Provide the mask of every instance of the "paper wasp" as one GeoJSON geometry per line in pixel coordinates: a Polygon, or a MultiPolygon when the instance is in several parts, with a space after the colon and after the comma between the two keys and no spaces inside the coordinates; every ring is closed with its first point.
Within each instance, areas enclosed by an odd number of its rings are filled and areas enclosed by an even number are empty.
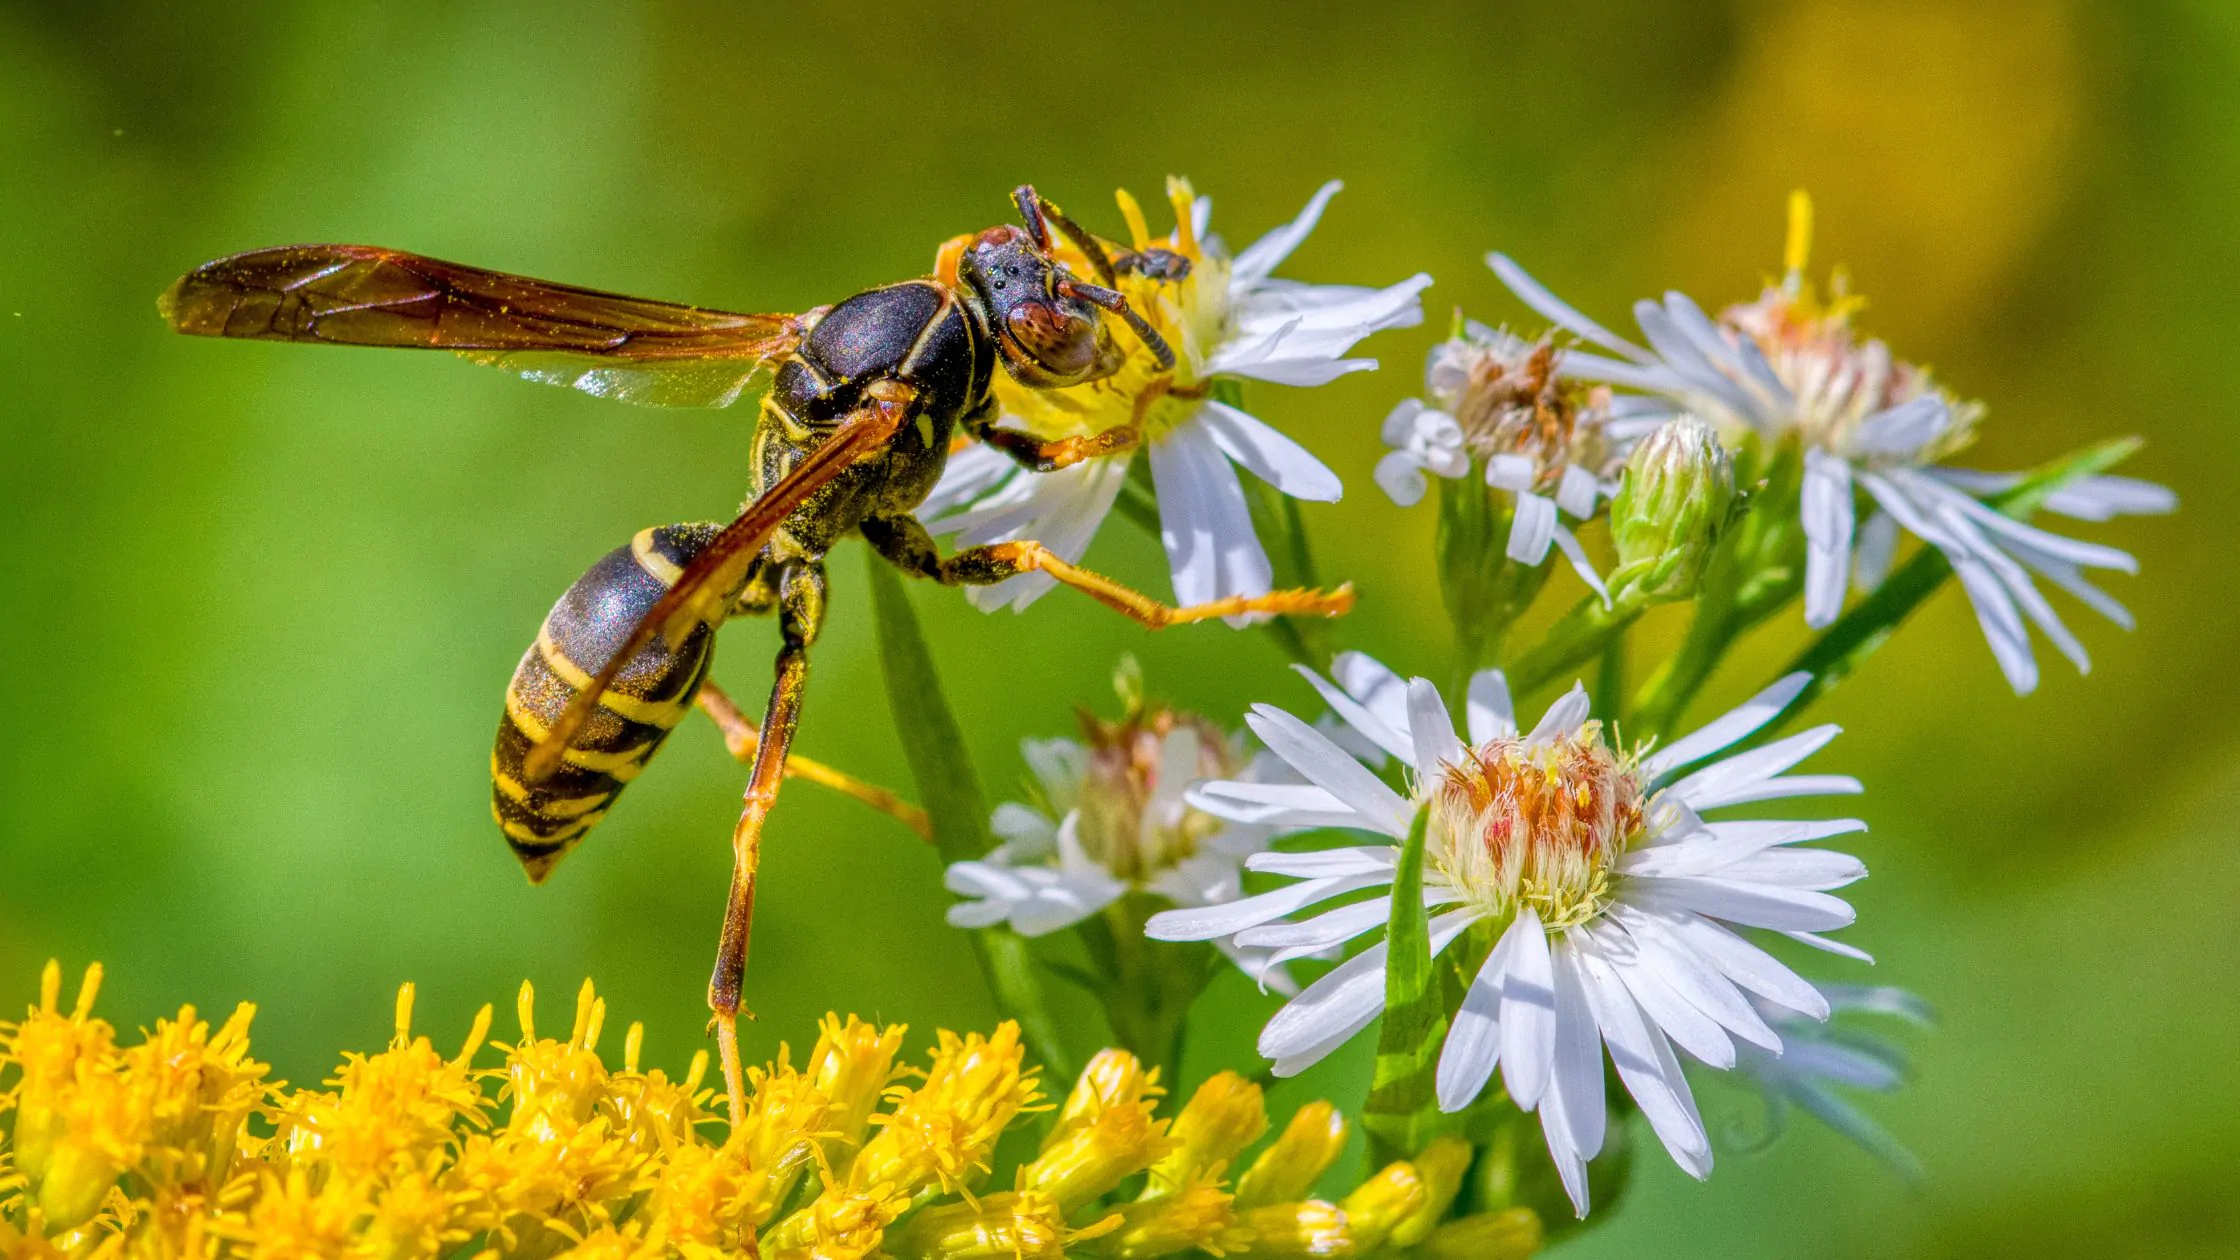
{"type": "MultiPolygon", "coordinates": [[[[1031,469],[1047,471],[1136,443],[1132,427],[1050,442],[998,425],[992,387],[998,368],[1028,388],[1057,389],[1105,378],[1126,361],[1104,315],[1117,317],[1164,370],[1175,363],[1170,348],[1112,286],[1120,270],[1172,280],[1188,262],[1155,249],[1133,251],[1098,240],[1024,185],[1013,193],[1024,227],[1001,225],[944,244],[933,276],[877,287],[800,315],[730,313],[555,284],[368,246],[310,245],[254,251],[206,264],[177,281],[158,304],[177,331],[217,337],[449,350],[533,380],[640,404],[726,406],[770,369],[750,453],[750,499],[732,522],[651,529],[589,571],[556,606],[512,680],[493,758],[494,809],[516,854],[537,881],[591,828],[704,689],[714,630],[731,615],[776,613],[783,639],[734,838],[734,872],[708,996],[735,1119],[743,1099],[736,1031],[763,824],[776,799],[803,701],[809,653],[826,613],[825,554],[852,533],[905,572],[949,585],[986,585],[1038,570],[1151,627],[1250,613],[1337,615],[1351,607],[1351,592],[1277,591],[1177,609],[1072,565],[1032,540],[973,547],[945,557],[912,512],[935,486],[957,434],[990,443],[1031,469]],[[1096,274],[1082,279],[1053,258],[1054,232],[1063,233],[1096,274]]],[[[742,721],[727,700],[707,707],[743,747],[742,721]]]]}

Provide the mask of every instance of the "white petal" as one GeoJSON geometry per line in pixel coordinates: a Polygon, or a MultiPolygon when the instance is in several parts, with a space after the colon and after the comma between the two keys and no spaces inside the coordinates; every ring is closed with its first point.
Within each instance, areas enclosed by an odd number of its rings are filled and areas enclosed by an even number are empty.
{"type": "Polygon", "coordinates": [[[1687,1000],[1642,958],[1643,946],[1613,921],[1606,921],[1588,933],[1600,955],[1615,971],[1653,1025],[1698,1059],[1716,1068],[1731,1069],[1737,1059],[1732,1041],[1717,1021],[1687,1000]]]}
{"type": "Polygon", "coordinates": [[[1784,677],[1720,717],[1642,760],[1641,769],[1645,776],[1654,779],[1674,769],[1688,765],[1725,748],[1756,731],[1781,714],[1812,680],[1808,672],[1795,672],[1784,677]]]}
{"type": "MultiPolygon", "coordinates": [[[[1474,978],[1457,1013],[1440,1054],[1436,1071],[1436,1097],[1442,1111],[1453,1112],[1469,1105],[1482,1092],[1497,1065],[1501,1048],[1500,1016],[1506,971],[1518,951],[1519,936],[1514,922],[1490,952],[1474,978]]],[[[1540,934],[1536,923],[1531,932],[1536,936],[1540,934]]]]}
{"type": "Polygon", "coordinates": [[[1694,913],[1659,910],[1653,913],[1667,929],[1735,984],[1776,1005],[1824,1021],[1829,1009],[1825,996],[1779,961],[1723,926],[1694,913]]]}
{"type": "Polygon", "coordinates": [[[1643,363],[1653,362],[1654,356],[1617,336],[1563,302],[1504,254],[1496,252],[1487,254],[1486,263],[1517,297],[1542,316],[1591,342],[1643,363]]]}
{"type": "Polygon", "coordinates": [[[1753,1005],[1719,967],[1684,941],[1665,915],[1653,914],[1619,901],[1610,907],[1610,917],[1627,930],[1640,945],[1640,958],[1644,967],[1653,971],[1678,994],[1733,1035],[1771,1052],[1779,1053],[1783,1042],[1753,1005]]]}
{"type": "Polygon", "coordinates": [[[1176,602],[1183,605],[1206,603],[1231,595],[1258,596],[1271,589],[1272,568],[1253,530],[1243,491],[1232,465],[1197,420],[1182,423],[1149,449],[1160,510],[1162,540],[1169,558],[1176,602]]]}
{"type": "Polygon", "coordinates": [[[1824,931],[1849,926],[1857,918],[1854,910],[1841,899],[1825,893],[1774,885],[1711,877],[1643,878],[1633,881],[1626,895],[1629,902],[1643,907],[1690,911],[1744,926],[1780,930],[1824,931]]]}
{"type": "Polygon", "coordinates": [[[1300,950],[1302,956],[1348,942],[1362,934],[1386,924],[1390,916],[1390,899],[1378,897],[1328,911],[1298,923],[1267,924],[1238,933],[1234,940],[1240,946],[1286,951],[1300,950]]]}
{"type": "Polygon", "coordinates": [[[1709,1142],[1683,1076],[1661,1033],[1652,1028],[1614,968],[1601,955],[1591,937],[1577,932],[1566,939],[1580,968],[1589,1005],[1621,1079],[1669,1153],[1683,1169],[1700,1179],[1708,1173],[1711,1162],[1709,1142]]]}
{"type": "MultiPolygon", "coordinates": [[[[1331,678],[1397,737],[1404,737],[1409,728],[1406,682],[1386,666],[1364,653],[1349,650],[1338,654],[1332,661],[1331,678]]],[[[1404,758],[1409,755],[1409,745],[1403,742],[1395,745],[1394,755],[1404,758]]]]}
{"type": "Polygon", "coordinates": [[[1898,522],[1886,511],[1877,509],[1857,532],[1857,539],[1853,558],[1851,579],[1854,589],[1868,594],[1878,588],[1886,577],[1893,561],[1898,537],[1898,522]]]}
{"type": "Polygon", "coordinates": [[[1839,735],[1841,728],[1830,723],[1719,761],[1680,780],[1669,789],[1671,796],[1700,812],[1740,801],[1747,790],[1798,764],[1839,735]]]}
{"type": "Polygon", "coordinates": [[[1395,450],[1383,455],[1374,467],[1373,478],[1395,504],[1402,507],[1412,507],[1423,500],[1429,488],[1420,460],[1410,452],[1395,450]]]}
{"type": "Polygon", "coordinates": [[[1576,519],[1585,520],[1594,514],[1600,483],[1593,473],[1575,464],[1566,466],[1561,476],[1555,498],[1557,507],[1576,519]]]}
{"type": "Polygon", "coordinates": [[[1208,401],[1200,414],[1216,445],[1231,459],[1292,498],[1320,502],[1337,502],[1343,489],[1337,475],[1296,442],[1246,412],[1217,401],[1208,401]]]}
{"type": "Polygon", "coordinates": [[[1555,502],[1538,494],[1527,491],[1518,493],[1506,550],[1508,559],[1530,566],[1539,564],[1545,559],[1558,527],[1555,502]]]}
{"type": "Polygon", "coordinates": [[[1268,275],[1298,247],[1314,229],[1329,202],[1343,187],[1342,181],[1332,180],[1321,186],[1293,221],[1267,233],[1235,258],[1231,270],[1232,284],[1260,279],[1268,275]]]}
{"type": "Polygon", "coordinates": [[[1801,500],[1801,518],[1807,538],[1805,597],[1807,625],[1824,629],[1840,615],[1848,583],[1855,517],[1849,463],[1818,449],[1807,450],[1801,500]]]}
{"type": "Polygon", "coordinates": [[[1337,683],[1325,679],[1307,666],[1296,664],[1292,668],[1310,682],[1341,720],[1389,754],[1412,762],[1414,751],[1405,704],[1405,685],[1394,679],[1403,707],[1398,715],[1373,710],[1357,700],[1350,690],[1337,683]],[[1396,724],[1388,719],[1396,715],[1399,720],[1396,724]]]}
{"type": "Polygon", "coordinates": [[[1780,934],[1807,946],[1871,965],[1876,961],[1871,954],[1854,946],[1812,933],[1792,930],[1780,934]]]}
{"type": "Polygon", "coordinates": [[[1573,688],[1548,708],[1540,721],[1524,741],[1529,747],[1568,739],[1582,727],[1591,711],[1591,702],[1582,684],[1575,683],[1573,688]]]}
{"type": "Polygon", "coordinates": [[[1256,705],[1246,722],[1261,741],[1313,783],[1324,788],[1362,816],[1359,825],[1397,838],[1406,836],[1414,809],[1353,757],[1304,722],[1272,705],[1256,705]]]}
{"type": "Polygon", "coordinates": [[[1495,739],[1513,736],[1517,733],[1512,702],[1503,672],[1497,669],[1478,671],[1470,680],[1467,703],[1467,721],[1471,743],[1481,745],[1495,739]]]}
{"type": "Polygon", "coordinates": [[[1942,398],[1930,393],[1873,413],[1861,419],[1848,444],[1854,454],[1912,457],[1938,438],[1951,426],[1950,410],[1942,398]]]}
{"type": "Polygon", "coordinates": [[[1363,846],[1298,852],[1268,852],[1255,854],[1246,859],[1245,867],[1254,872],[1303,878],[1324,878],[1374,874],[1390,875],[1396,867],[1398,850],[1390,846],[1363,846]]]}
{"type": "Polygon", "coordinates": [[[1538,1105],[1546,1090],[1555,1053],[1557,1010],[1550,950],[1542,924],[1534,909],[1523,906],[1501,940],[1513,950],[1505,970],[1500,1011],[1501,1041],[1500,1062],[1507,1091],[1519,1107],[1529,1111],[1538,1105]]]}
{"type": "MultiPolygon", "coordinates": [[[[1262,1032],[1258,1045],[1263,1056],[1283,1062],[1296,1062],[1305,1053],[1319,1047],[1331,1049],[1372,1022],[1384,1008],[1386,942],[1380,941],[1332,970],[1279,1010],[1262,1032]]],[[[1483,912],[1467,908],[1437,917],[1430,925],[1430,952],[1435,956],[1483,912]]]]}
{"type": "Polygon", "coordinates": [[[1408,692],[1413,759],[1417,772],[1425,780],[1434,779],[1443,767],[1460,762],[1464,750],[1454,731],[1451,717],[1435,685],[1425,679],[1417,678],[1410,681],[1408,692]]]}
{"type": "Polygon", "coordinates": [[[989,493],[1023,469],[999,449],[980,443],[975,443],[949,456],[944,472],[934,489],[915,511],[922,520],[932,520],[947,512],[959,509],[989,493]]]}
{"type": "Polygon", "coordinates": [[[1145,933],[1149,939],[1167,941],[1196,941],[1228,936],[1278,919],[1337,896],[1390,882],[1390,874],[1366,874],[1351,877],[1308,880],[1269,892],[1213,905],[1160,912],[1147,921],[1145,933]]]}
{"type": "Polygon", "coordinates": [[[1601,1039],[1586,992],[1586,980],[1574,950],[1566,940],[1558,940],[1551,949],[1556,1012],[1555,1049],[1548,1085],[1541,1109],[1558,1113],[1578,1155],[1589,1160],[1603,1147],[1607,1118],[1604,1101],[1601,1039]]]}

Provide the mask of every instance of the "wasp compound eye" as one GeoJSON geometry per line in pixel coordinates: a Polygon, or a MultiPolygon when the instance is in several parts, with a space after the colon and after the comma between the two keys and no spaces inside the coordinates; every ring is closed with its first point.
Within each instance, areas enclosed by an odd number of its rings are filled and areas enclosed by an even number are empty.
{"type": "Polygon", "coordinates": [[[1097,349],[1094,324],[1060,308],[1053,303],[1027,302],[1016,306],[1005,316],[1005,325],[1012,338],[1042,367],[1058,375],[1071,376],[1087,371],[1095,361],[1097,349]]]}

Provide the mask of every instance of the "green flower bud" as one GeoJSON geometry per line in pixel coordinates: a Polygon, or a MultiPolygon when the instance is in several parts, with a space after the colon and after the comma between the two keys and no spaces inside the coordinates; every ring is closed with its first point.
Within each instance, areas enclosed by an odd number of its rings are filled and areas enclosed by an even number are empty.
{"type": "Polygon", "coordinates": [[[1619,562],[1608,583],[1616,602],[1644,604],[1687,599],[1694,594],[1714,548],[1733,511],[1736,499],[1732,458],[1709,424],[1692,416],[1681,416],[1664,425],[1635,447],[1628,460],[1611,507],[1611,528],[1619,562]]]}

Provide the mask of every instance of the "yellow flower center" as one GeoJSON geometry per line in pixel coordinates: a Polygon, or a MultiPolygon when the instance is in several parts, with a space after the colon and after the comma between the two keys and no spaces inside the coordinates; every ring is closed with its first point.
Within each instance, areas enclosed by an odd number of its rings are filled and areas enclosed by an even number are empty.
{"type": "Polygon", "coordinates": [[[1431,788],[1432,829],[1430,857],[1451,886],[1472,902],[1500,915],[1529,905],[1550,930],[1573,926],[1595,918],[1609,898],[1611,867],[1644,831],[1644,805],[1638,776],[1630,760],[1615,754],[1602,740],[1600,723],[1590,721],[1569,738],[1528,747],[1520,737],[1497,739],[1470,750],[1460,762],[1443,768],[1431,788]]]}
{"type": "MultiPolygon", "coordinates": [[[[1186,179],[1170,178],[1167,190],[1178,224],[1165,239],[1152,239],[1138,203],[1125,189],[1115,195],[1130,229],[1132,250],[1162,249],[1189,261],[1189,274],[1179,280],[1164,280],[1123,272],[1114,282],[1133,308],[1168,342],[1178,360],[1172,369],[1163,369],[1141,344],[1128,344],[1125,362],[1111,377],[1063,389],[1030,389],[999,373],[994,387],[1002,412],[1027,431],[1045,439],[1085,436],[1124,426],[1138,427],[1146,443],[1158,439],[1191,414],[1206,394],[1210,379],[1203,368],[1230,331],[1230,260],[1220,253],[1209,253],[1192,229],[1193,190],[1186,179]]],[[[1054,243],[1053,254],[1079,278],[1096,279],[1087,257],[1061,235],[1054,243]]],[[[1129,343],[1134,335],[1114,323],[1114,335],[1129,343]]]]}

